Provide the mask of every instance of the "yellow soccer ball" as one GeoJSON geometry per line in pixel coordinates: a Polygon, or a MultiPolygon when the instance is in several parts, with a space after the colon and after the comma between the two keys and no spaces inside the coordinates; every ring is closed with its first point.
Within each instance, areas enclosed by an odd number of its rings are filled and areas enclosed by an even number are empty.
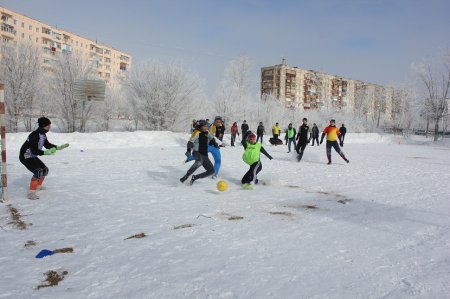
{"type": "Polygon", "coordinates": [[[221,180],[219,181],[218,181],[217,185],[217,189],[222,192],[226,190],[227,190],[228,186],[226,181],[221,180]]]}

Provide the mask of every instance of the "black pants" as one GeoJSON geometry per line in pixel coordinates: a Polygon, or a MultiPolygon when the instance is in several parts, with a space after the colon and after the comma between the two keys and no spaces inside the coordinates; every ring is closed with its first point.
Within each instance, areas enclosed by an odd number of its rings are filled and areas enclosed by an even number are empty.
{"type": "Polygon", "coordinates": [[[236,134],[231,134],[231,146],[235,146],[234,145],[236,138],[236,134]]]}
{"type": "Polygon", "coordinates": [[[257,141],[256,141],[257,143],[260,138],[262,144],[263,140],[263,135],[259,135],[258,133],[257,137],[257,141]]]}
{"type": "Polygon", "coordinates": [[[250,169],[249,169],[241,180],[242,184],[247,184],[253,182],[254,182],[256,185],[258,181],[257,179],[257,175],[262,169],[262,165],[260,161],[257,161],[250,166],[250,169]]]}
{"type": "Polygon", "coordinates": [[[194,150],[193,154],[195,158],[195,160],[194,164],[190,167],[185,176],[188,177],[194,173],[200,166],[204,167],[206,171],[195,176],[198,178],[202,178],[213,175],[214,173],[214,167],[207,154],[205,155],[200,153],[194,150]]]}
{"type": "Polygon", "coordinates": [[[303,140],[299,139],[296,147],[296,152],[299,154],[303,154],[304,151],[307,144],[307,140],[303,140]]]}
{"type": "Polygon", "coordinates": [[[317,135],[316,137],[312,137],[312,146],[314,146],[314,141],[316,141],[316,142],[319,147],[319,139],[317,135]]]}
{"type": "Polygon", "coordinates": [[[345,160],[346,160],[346,158],[344,154],[340,148],[338,142],[336,141],[328,141],[327,139],[326,146],[326,152],[329,163],[331,163],[331,148],[334,148],[337,153],[345,160]]]}
{"type": "Polygon", "coordinates": [[[341,140],[343,146],[345,135],[346,134],[341,134],[341,140]]]}
{"type": "Polygon", "coordinates": [[[48,175],[49,170],[46,166],[40,159],[36,157],[26,159],[20,155],[19,159],[22,164],[30,171],[33,173],[33,177],[37,179],[39,179],[44,176],[44,177],[48,175]]]}

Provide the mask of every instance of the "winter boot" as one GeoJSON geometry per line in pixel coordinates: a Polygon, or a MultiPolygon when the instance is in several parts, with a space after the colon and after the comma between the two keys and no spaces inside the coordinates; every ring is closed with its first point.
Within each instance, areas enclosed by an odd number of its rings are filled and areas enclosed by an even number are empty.
{"type": "Polygon", "coordinates": [[[199,178],[195,175],[192,175],[190,183],[190,185],[194,185],[193,184],[195,181],[196,180],[199,178]]]}
{"type": "Polygon", "coordinates": [[[39,197],[35,190],[33,191],[30,190],[27,196],[27,198],[31,200],[35,200],[39,199],[39,197]]]}
{"type": "Polygon", "coordinates": [[[188,176],[186,175],[184,176],[181,178],[180,177],[180,182],[183,183],[187,180],[188,176]]]}
{"type": "Polygon", "coordinates": [[[253,189],[253,185],[249,183],[244,183],[246,184],[242,184],[242,187],[247,190],[252,190],[253,189]]]}

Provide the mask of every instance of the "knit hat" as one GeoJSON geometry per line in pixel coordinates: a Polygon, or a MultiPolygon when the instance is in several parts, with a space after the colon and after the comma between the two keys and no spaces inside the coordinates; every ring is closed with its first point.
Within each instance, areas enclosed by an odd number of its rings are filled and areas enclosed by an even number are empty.
{"type": "Polygon", "coordinates": [[[44,117],[40,117],[38,120],[38,124],[40,128],[42,128],[46,126],[51,124],[51,122],[48,118],[44,117]]]}

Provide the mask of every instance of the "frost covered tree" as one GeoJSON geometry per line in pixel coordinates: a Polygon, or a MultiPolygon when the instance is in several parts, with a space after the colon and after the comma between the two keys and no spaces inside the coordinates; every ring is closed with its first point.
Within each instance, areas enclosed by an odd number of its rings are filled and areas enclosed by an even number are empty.
{"type": "Polygon", "coordinates": [[[2,44],[0,55],[0,81],[5,84],[5,96],[7,119],[8,120],[7,127],[10,132],[17,132],[21,120],[29,132],[32,128],[32,119],[34,114],[36,99],[40,90],[41,78],[42,71],[41,67],[40,52],[38,48],[32,44],[19,42],[15,45],[11,44],[2,44]]]}
{"type": "Polygon", "coordinates": [[[200,84],[198,77],[184,70],[180,65],[173,63],[168,64],[156,63],[147,63],[133,68],[124,81],[124,85],[128,92],[129,113],[135,122],[137,128],[140,123],[145,130],[180,130],[182,126],[188,127],[190,123],[189,119],[198,107],[200,84]]]}
{"type": "Polygon", "coordinates": [[[422,114],[426,117],[427,121],[430,120],[434,121],[434,141],[438,141],[439,131],[439,123],[442,121],[445,127],[446,120],[449,117],[448,108],[450,85],[450,51],[448,48],[442,60],[437,65],[431,61],[413,65],[413,67],[418,77],[422,87],[420,91],[422,95],[422,114]]]}
{"type": "Polygon", "coordinates": [[[51,67],[51,71],[47,73],[47,82],[50,93],[48,97],[56,107],[55,113],[61,122],[63,132],[86,132],[86,124],[91,117],[93,110],[93,106],[97,104],[93,102],[84,102],[74,96],[74,83],[78,80],[88,80],[99,79],[95,71],[93,63],[74,53],[58,53],[52,62],[51,67]]]}
{"type": "Polygon", "coordinates": [[[216,93],[214,102],[215,112],[225,118],[226,123],[238,120],[249,119],[253,112],[252,111],[257,104],[257,102],[250,99],[250,86],[254,80],[250,72],[250,69],[252,64],[250,58],[245,55],[241,55],[229,62],[225,69],[223,78],[216,93]]]}

